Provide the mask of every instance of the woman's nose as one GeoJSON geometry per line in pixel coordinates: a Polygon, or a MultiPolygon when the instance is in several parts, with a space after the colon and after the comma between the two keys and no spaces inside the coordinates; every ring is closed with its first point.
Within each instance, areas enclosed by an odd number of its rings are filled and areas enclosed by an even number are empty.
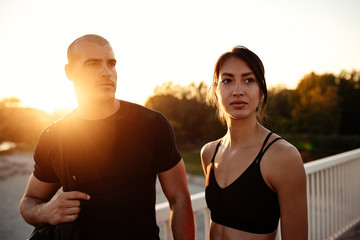
{"type": "Polygon", "coordinates": [[[233,94],[235,96],[239,96],[244,95],[244,91],[243,87],[241,83],[237,82],[234,87],[233,94]]]}

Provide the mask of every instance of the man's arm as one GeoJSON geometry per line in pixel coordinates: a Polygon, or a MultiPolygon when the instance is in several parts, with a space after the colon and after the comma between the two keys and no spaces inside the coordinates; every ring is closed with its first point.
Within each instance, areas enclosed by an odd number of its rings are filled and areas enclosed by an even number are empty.
{"type": "Polygon", "coordinates": [[[185,167],[182,159],[179,163],[169,170],[158,174],[161,186],[165,195],[168,200],[171,212],[171,227],[174,240],[192,240],[195,238],[194,221],[193,213],[191,204],[190,195],[188,190],[185,167]]]}
{"type": "Polygon", "coordinates": [[[48,183],[40,181],[32,174],[29,178],[27,187],[19,205],[20,212],[26,222],[36,227],[42,226],[46,224],[56,225],[63,222],[72,222],[77,218],[80,211],[80,199],[89,200],[90,196],[84,193],[73,191],[75,192],[63,192],[56,183],[48,183]]]}

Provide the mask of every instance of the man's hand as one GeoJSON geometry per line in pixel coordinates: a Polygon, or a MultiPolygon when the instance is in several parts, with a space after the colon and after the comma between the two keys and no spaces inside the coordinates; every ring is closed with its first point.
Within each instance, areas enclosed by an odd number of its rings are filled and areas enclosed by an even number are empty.
{"type": "Polygon", "coordinates": [[[77,219],[80,209],[80,200],[89,200],[90,196],[85,193],[76,191],[68,192],[64,192],[62,188],[59,189],[58,183],[48,183],[40,181],[32,174],[29,179],[28,184],[23,197],[20,202],[19,207],[20,212],[26,222],[36,227],[42,226],[45,224],[50,224],[55,225],[64,222],[71,222],[77,219]]]}
{"type": "Polygon", "coordinates": [[[88,200],[91,198],[88,194],[76,191],[66,192],[63,191],[63,188],[60,188],[52,198],[49,202],[43,204],[39,210],[39,214],[44,217],[46,222],[52,225],[56,225],[63,222],[72,222],[76,220],[80,211],[80,200],[88,200]]]}

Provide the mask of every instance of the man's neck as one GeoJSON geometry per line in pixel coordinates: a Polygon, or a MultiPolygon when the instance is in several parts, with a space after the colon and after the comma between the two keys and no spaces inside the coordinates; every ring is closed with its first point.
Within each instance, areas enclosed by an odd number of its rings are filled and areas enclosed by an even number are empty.
{"type": "Polygon", "coordinates": [[[89,120],[98,120],[106,118],[112,115],[119,110],[120,106],[120,101],[116,99],[112,99],[114,100],[98,103],[100,102],[90,102],[79,104],[79,106],[76,112],[77,116],[84,119],[89,120]]]}

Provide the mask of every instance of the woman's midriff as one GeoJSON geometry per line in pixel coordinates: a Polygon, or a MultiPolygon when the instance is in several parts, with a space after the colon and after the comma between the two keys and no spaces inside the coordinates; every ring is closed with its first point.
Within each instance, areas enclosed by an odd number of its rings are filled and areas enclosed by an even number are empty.
{"type": "Polygon", "coordinates": [[[238,239],[245,240],[275,240],[277,232],[277,230],[271,233],[265,234],[261,234],[251,233],[232,228],[221,225],[214,222],[211,222],[210,227],[210,240],[240,240],[238,239]]]}

